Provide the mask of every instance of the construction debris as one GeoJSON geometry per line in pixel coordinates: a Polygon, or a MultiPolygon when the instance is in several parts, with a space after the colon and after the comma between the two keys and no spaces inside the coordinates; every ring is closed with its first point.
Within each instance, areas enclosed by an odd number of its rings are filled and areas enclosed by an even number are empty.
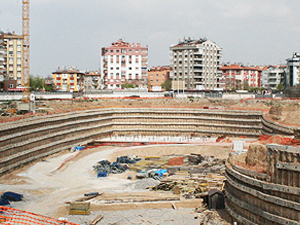
{"type": "Polygon", "coordinates": [[[110,163],[108,160],[102,160],[98,162],[94,167],[93,165],[94,171],[98,172],[97,173],[97,177],[105,177],[111,173],[116,174],[122,173],[126,171],[128,169],[128,165],[126,164],[134,164],[142,159],[136,156],[132,156],[128,155],[129,156],[122,156],[117,158],[117,162],[110,163]]]}
{"type": "Polygon", "coordinates": [[[140,180],[139,180],[135,182],[134,187],[136,189],[145,189],[151,187],[153,187],[159,184],[160,183],[159,181],[152,178],[148,178],[140,180]]]}

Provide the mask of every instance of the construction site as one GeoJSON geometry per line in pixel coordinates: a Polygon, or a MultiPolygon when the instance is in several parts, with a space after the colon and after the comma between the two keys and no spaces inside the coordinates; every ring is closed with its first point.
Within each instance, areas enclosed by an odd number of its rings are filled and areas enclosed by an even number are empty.
{"type": "MultiPolygon", "coordinates": [[[[187,99],[167,99],[100,99],[93,101],[45,101],[40,103],[45,108],[52,108],[47,112],[31,113],[23,115],[2,116],[0,132],[1,152],[1,161],[0,166],[2,199],[11,192],[21,194],[22,201],[12,201],[8,196],[8,203],[1,208],[1,221],[20,221],[25,225],[28,218],[51,218],[57,224],[183,224],[269,224],[299,224],[298,204],[299,180],[298,168],[299,150],[299,100],[263,100],[231,101],[208,99],[199,99],[192,102],[187,99]]],[[[4,102],[1,107],[8,107],[4,102]]]]}
{"type": "Polygon", "coordinates": [[[62,97],[60,93],[42,94],[38,98],[29,92],[29,75],[30,71],[29,50],[30,40],[29,0],[22,0],[23,62],[24,70],[22,76],[22,96],[0,96],[0,224],[36,224],[163,224],[264,224],[300,224],[300,99],[255,99],[251,95],[246,98],[237,94],[221,95],[217,98],[186,96],[168,96],[152,97],[128,94],[130,96],[105,96],[100,94],[96,97],[68,93],[62,97]]]}

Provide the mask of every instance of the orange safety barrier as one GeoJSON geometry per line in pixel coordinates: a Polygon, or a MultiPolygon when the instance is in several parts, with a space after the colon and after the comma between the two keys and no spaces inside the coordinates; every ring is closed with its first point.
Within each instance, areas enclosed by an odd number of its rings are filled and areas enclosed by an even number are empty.
{"type": "Polygon", "coordinates": [[[13,225],[17,224],[24,225],[58,225],[62,224],[69,225],[77,225],[79,224],[72,223],[65,220],[59,220],[52,218],[24,211],[12,208],[0,206],[0,224],[6,224],[13,225]]]}

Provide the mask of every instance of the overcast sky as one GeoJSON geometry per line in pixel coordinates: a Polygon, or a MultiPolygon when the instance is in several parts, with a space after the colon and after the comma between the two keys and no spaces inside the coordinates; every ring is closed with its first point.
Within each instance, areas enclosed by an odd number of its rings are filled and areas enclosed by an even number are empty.
{"type": "MultiPolygon", "coordinates": [[[[223,49],[223,62],[238,62],[260,65],[285,63],[285,59],[291,56],[293,52],[300,51],[300,0],[186,0],[99,0],[30,0],[30,31],[31,45],[30,49],[31,69],[31,74],[45,76],[49,75],[59,67],[70,65],[75,66],[81,69],[94,70],[99,69],[99,56],[101,47],[106,47],[121,38],[129,43],[140,43],[144,46],[148,45],[149,51],[149,66],[169,65],[169,48],[171,44],[176,44],[185,37],[197,38],[206,37],[213,41],[223,49]]],[[[22,0],[1,0],[0,7],[0,28],[6,32],[7,30],[14,31],[18,34],[22,34],[22,0]]]]}

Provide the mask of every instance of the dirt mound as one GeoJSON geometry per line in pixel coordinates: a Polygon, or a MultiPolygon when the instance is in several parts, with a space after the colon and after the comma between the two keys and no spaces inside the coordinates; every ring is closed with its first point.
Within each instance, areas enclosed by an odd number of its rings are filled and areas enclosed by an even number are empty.
{"type": "Polygon", "coordinates": [[[292,139],[291,138],[278,135],[271,136],[269,135],[261,135],[259,140],[261,144],[275,144],[284,145],[291,142],[292,139]]]}
{"type": "Polygon", "coordinates": [[[266,145],[258,143],[252,143],[254,144],[250,144],[249,149],[247,153],[247,155],[245,159],[246,165],[253,166],[259,166],[263,167],[267,166],[267,155],[268,151],[266,145]]]}
{"type": "Polygon", "coordinates": [[[279,106],[272,106],[269,111],[269,114],[272,119],[276,120],[280,120],[282,116],[282,108],[279,106]]]}

